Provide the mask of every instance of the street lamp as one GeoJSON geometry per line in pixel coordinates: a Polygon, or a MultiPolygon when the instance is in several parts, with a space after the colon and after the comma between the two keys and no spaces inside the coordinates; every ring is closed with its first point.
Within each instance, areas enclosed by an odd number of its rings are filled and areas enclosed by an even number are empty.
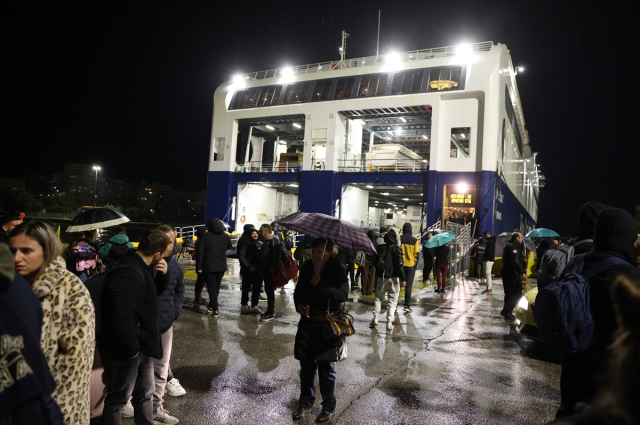
{"type": "Polygon", "coordinates": [[[93,170],[95,170],[95,174],[94,191],[94,208],[96,208],[97,190],[97,175],[99,170],[101,170],[101,167],[99,166],[93,166],[93,170]]]}

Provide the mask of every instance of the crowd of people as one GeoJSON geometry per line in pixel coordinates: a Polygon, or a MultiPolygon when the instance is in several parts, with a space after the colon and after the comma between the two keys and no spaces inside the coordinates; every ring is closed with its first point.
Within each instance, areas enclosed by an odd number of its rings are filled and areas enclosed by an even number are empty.
{"type": "MultiPolygon", "coordinates": [[[[176,230],[166,224],[144,234],[135,250],[123,228],[115,228],[108,242],[99,245],[95,230],[75,234],[66,250],[49,224],[36,220],[25,222],[18,216],[4,217],[0,234],[0,328],[3,350],[9,350],[11,385],[0,396],[0,406],[10,408],[1,419],[7,423],[68,424],[89,424],[90,417],[101,415],[103,424],[119,424],[122,417],[133,417],[136,424],[174,424],[180,421],[164,409],[165,394],[180,396],[187,393],[170,369],[174,322],[181,316],[184,299],[184,271],[176,259],[176,230]],[[98,369],[99,380],[92,379],[98,369]]],[[[561,399],[555,424],[632,424],[640,421],[636,384],[640,372],[637,359],[640,352],[640,239],[637,222],[624,210],[588,202],[579,213],[579,237],[568,241],[542,239],[537,248],[540,275],[547,273],[546,259],[568,246],[572,255],[559,279],[573,269],[578,254],[585,254],[584,271],[611,257],[621,258],[620,264],[604,269],[590,279],[590,307],[595,325],[593,342],[587,350],[577,353],[563,352],[560,381],[561,399]]],[[[393,329],[401,288],[405,288],[404,313],[412,313],[412,288],[420,258],[423,262],[423,282],[435,274],[435,293],[446,292],[450,245],[427,247],[435,231],[417,239],[409,222],[401,230],[393,226],[367,232],[374,252],[354,252],[328,238],[304,238],[294,250],[300,270],[293,297],[300,316],[293,355],[300,363],[300,396],[292,417],[296,421],[307,414],[316,400],[316,377],[319,381],[323,407],[315,422],[324,423],[334,418],[336,406],[336,362],[346,359],[346,339],[326,337],[327,310],[333,315],[342,315],[350,289],[358,288],[366,295],[375,294],[370,328],[378,326],[382,302],[387,299],[386,329],[393,329]]],[[[264,223],[259,229],[247,223],[237,245],[242,285],[239,313],[258,316],[261,322],[272,322],[276,316],[274,272],[293,250],[288,231],[264,223]],[[265,311],[258,306],[265,291],[267,304],[265,311]]],[[[227,251],[233,246],[222,222],[214,220],[198,230],[195,251],[197,280],[194,304],[206,305],[207,314],[218,315],[220,285],[227,268],[227,251]],[[201,296],[206,284],[209,301],[201,296]]],[[[526,273],[526,252],[522,232],[515,228],[503,249],[501,274],[505,297],[501,314],[508,323],[514,321],[513,310],[521,297],[526,273]]],[[[496,237],[486,230],[472,250],[478,282],[487,286],[481,293],[492,294],[492,269],[496,256],[496,237]]]]}

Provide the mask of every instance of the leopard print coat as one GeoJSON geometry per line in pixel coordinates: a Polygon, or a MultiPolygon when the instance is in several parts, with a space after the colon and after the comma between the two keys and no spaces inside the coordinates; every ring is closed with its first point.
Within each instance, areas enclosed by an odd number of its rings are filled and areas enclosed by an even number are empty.
{"type": "Polygon", "coordinates": [[[38,276],[32,287],[41,302],[44,314],[41,345],[57,387],[52,396],[59,406],[64,416],[64,425],[90,425],[90,375],[94,357],[95,339],[95,316],[94,307],[88,291],[80,279],[66,269],[66,265],[63,257],[58,257],[38,276]]]}

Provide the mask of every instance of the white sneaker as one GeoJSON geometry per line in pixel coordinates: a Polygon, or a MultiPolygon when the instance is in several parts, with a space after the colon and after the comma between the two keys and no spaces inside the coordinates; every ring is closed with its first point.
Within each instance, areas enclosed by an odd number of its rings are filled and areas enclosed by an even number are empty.
{"type": "Polygon", "coordinates": [[[247,305],[242,305],[241,308],[241,313],[244,314],[250,314],[251,312],[251,308],[247,305]]]}
{"type": "Polygon", "coordinates": [[[260,315],[264,312],[257,306],[255,306],[251,308],[249,313],[254,314],[260,314],[260,315]]]}
{"type": "Polygon", "coordinates": [[[374,327],[378,325],[378,319],[374,318],[370,323],[370,327],[374,327]]]}
{"type": "Polygon", "coordinates": [[[121,412],[121,416],[125,418],[130,418],[134,417],[134,409],[131,403],[130,399],[124,407],[123,407],[121,412]]]}
{"type": "Polygon", "coordinates": [[[393,330],[393,323],[391,322],[387,322],[386,329],[389,330],[393,330]]]}
{"type": "Polygon", "coordinates": [[[170,396],[177,397],[182,396],[186,394],[186,390],[181,386],[178,379],[174,378],[173,379],[169,381],[166,385],[167,391],[170,396]]]}
{"type": "Polygon", "coordinates": [[[175,424],[180,423],[178,419],[169,415],[169,412],[165,410],[161,407],[157,407],[156,411],[154,412],[153,419],[153,424],[158,425],[175,424]]]}

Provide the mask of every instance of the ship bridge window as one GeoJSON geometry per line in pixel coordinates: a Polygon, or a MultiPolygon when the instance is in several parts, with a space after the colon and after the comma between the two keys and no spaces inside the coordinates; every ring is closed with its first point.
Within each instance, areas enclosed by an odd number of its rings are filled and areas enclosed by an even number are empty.
{"type": "Polygon", "coordinates": [[[382,74],[378,75],[370,75],[361,77],[360,89],[357,97],[367,97],[380,96],[385,93],[386,85],[388,77],[388,74],[382,74]]]}
{"type": "Polygon", "coordinates": [[[352,78],[343,78],[338,80],[336,91],[334,97],[336,99],[350,98],[352,94],[355,78],[351,77],[352,78]]]}
{"type": "Polygon", "coordinates": [[[394,74],[392,89],[392,94],[407,93],[413,93],[420,92],[421,88],[422,88],[423,70],[413,70],[411,71],[398,72],[394,74]]]}
{"type": "Polygon", "coordinates": [[[461,67],[446,67],[448,68],[432,69],[430,72],[429,91],[440,91],[453,89],[457,88],[460,83],[461,73],[461,67]]]}
{"type": "Polygon", "coordinates": [[[262,91],[258,99],[257,106],[261,106],[276,105],[282,88],[281,86],[274,86],[270,87],[266,87],[262,88],[262,91]]]}
{"type": "Polygon", "coordinates": [[[311,99],[312,101],[327,100],[328,98],[331,86],[333,80],[321,80],[316,82],[315,81],[315,86],[313,92],[312,98],[311,99]]]}
{"type": "Polygon", "coordinates": [[[308,81],[304,83],[300,83],[288,85],[285,94],[284,103],[287,104],[302,102],[306,101],[309,85],[308,81]]]}

